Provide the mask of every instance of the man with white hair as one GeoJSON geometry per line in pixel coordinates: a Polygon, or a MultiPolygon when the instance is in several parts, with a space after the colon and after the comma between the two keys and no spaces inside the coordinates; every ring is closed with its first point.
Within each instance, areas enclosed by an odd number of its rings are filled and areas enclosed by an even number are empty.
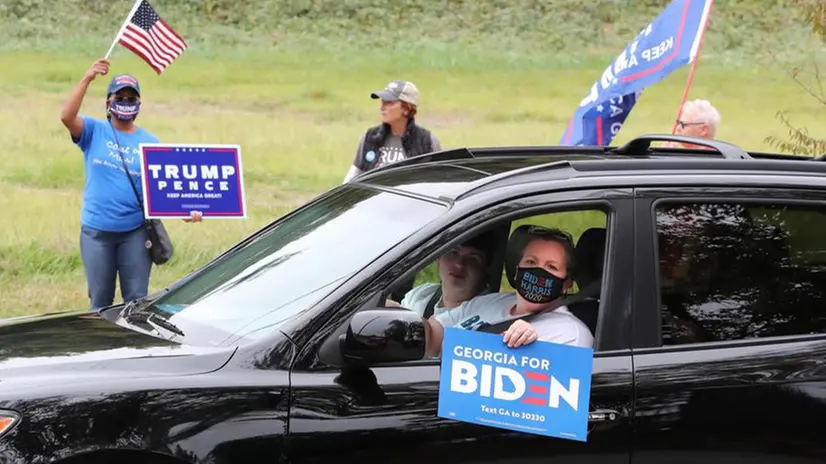
{"type": "MultiPolygon", "coordinates": [[[[675,135],[683,135],[713,139],[716,135],[721,119],[719,112],[708,100],[698,99],[686,102],[683,107],[680,118],[676,121],[677,125],[675,131],[675,135]]],[[[670,143],[665,146],[674,147],[695,148],[706,149],[706,147],[690,144],[676,143],[670,143]]]]}

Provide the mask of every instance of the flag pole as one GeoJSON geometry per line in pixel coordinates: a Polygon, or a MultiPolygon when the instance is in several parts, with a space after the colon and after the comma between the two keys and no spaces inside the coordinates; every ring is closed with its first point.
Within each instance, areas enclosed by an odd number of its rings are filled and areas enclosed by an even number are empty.
{"type": "MultiPolygon", "coordinates": [[[[678,123],[677,122],[681,116],[683,107],[687,99],[693,80],[696,67],[699,60],[705,33],[708,27],[708,23],[709,19],[707,18],[702,31],[695,58],[691,65],[687,81],[678,110],[672,130],[672,134],[675,134],[678,123]]],[[[713,9],[713,0],[711,0],[709,6],[708,17],[710,18],[712,7],[713,9]]]]}
{"type": "Polygon", "coordinates": [[[678,123],[677,122],[680,118],[682,114],[682,110],[685,103],[692,83],[697,62],[699,59],[699,52],[690,69],[687,81],[680,104],[678,108],[678,112],[674,124],[672,128],[672,134],[675,134],[678,123]]]}
{"type": "Polygon", "coordinates": [[[126,27],[138,8],[142,0],[135,0],[135,1],[131,9],[124,22],[118,31],[104,58],[104,59],[108,59],[108,58],[121,37],[126,27]]]}

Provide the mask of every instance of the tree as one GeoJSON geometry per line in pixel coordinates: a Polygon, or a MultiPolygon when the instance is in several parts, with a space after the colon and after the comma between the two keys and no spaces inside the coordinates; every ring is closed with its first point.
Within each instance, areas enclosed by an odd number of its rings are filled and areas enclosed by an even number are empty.
{"type": "MultiPolygon", "coordinates": [[[[771,135],[765,139],[766,143],[779,150],[798,154],[813,155],[817,156],[826,154],[826,139],[813,137],[805,127],[798,127],[791,122],[783,110],[776,114],[788,132],[788,140],[782,140],[771,135]]],[[[806,22],[811,26],[812,32],[820,41],[826,43],[826,2],[822,0],[792,0],[792,4],[800,10],[806,22]]],[[[823,76],[817,63],[813,60],[812,82],[806,83],[801,77],[804,73],[800,67],[794,67],[789,70],[790,77],[810,95],[826,108],[826,93],[824,93],[823,76]]]]}

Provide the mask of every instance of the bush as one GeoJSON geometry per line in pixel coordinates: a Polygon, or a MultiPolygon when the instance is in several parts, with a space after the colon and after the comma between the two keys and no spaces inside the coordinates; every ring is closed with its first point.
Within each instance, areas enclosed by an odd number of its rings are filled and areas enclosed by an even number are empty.
{"type": "MultiPolygon", "coordinates": [[[[806,127],[798,127],[791,123],[786,112],[780,111],[777,115],[783,126],[787,129],[789,137],[786,141],[776,137],[767,137],[765,140],[769,145],[782,151],[796,154],[815,155],[826,155],[826,139],[812,137],[806,127]]],[[[794,4],[800,11],[805,19],[806,24],[810,25],[812,33],[819,42],[820,46],[826,43],[826,3],[822,0],[794,0],[794,4]]],[[[812,59],[810,82],[807,83],[804,75],[808,73],[800,67],[791,67],[788,75],[826,110],[826,93],[824,93],[823,76],[816,57],[812,59]]]]}

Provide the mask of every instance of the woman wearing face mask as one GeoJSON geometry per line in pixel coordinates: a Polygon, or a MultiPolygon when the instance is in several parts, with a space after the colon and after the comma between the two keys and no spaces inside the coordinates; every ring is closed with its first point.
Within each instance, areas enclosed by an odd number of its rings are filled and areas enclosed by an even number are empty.
{"type": "MultiPolygon", "coordinates": [[[[86,274],[89,297],[93,311],[114,302],[116,275],[120,278],[121,294],[125,302],[147,296],[152,262],[146,244],[143,212],[130,182],[136,187],[138,194],[142,196],[139,154],[139,143],[158,143],[155,136],[135,124],[141,105],[140,87],[136,78],[125,74],[114,76],[108,86],[105,103],[106,120],[77,115],[89,86],[98,75],[106,75],[109,70],[109,62],[103,59],[94,62],[65,101],[61,113],[61,121],[68,130],[72,140],[83,153],[85,180],[81,218],[80,251],[86,274]],[[124,163],[129,171],[128,177],[124,170],[124,163]]],[[[187,222],[199,222],[202,214],[194,212],[187,222]]]]}
{"type": "Polygon", "coordinates": [[[415,122],[419,101],[419,91],[412,82],[398,80],[390,82],[384,90],[372,93],[370,98],[381,99],[381,124],[368,129],[360,140],[353,164],[344,179],[345,184],[358,175],[384,165],[391,164],[418,155],[441,151],[439,139],[429,131],[415,122]]]}
{"type": "Polygon", "coordinates": [[[570,272],[573,267],[573,242],[569,234],[558,230],[532,226],[522,226],[513,233],[509,242],[505,267],[509,281],[516,291],[496,293],[480,296],[467,301],[455,308],[434,316],[426,322],[428,355],[435,356],[441,351],[444,327],[453,327],[468,330],[477,330],[534,313],[543,312],[529,323],[520,320],[513,323],[503,335],[503,341],[510,347],[517,347],[537,340],[584,347],[592,347],[593,337],[588,327],[558,301],[571,285],[570,272]]]}

